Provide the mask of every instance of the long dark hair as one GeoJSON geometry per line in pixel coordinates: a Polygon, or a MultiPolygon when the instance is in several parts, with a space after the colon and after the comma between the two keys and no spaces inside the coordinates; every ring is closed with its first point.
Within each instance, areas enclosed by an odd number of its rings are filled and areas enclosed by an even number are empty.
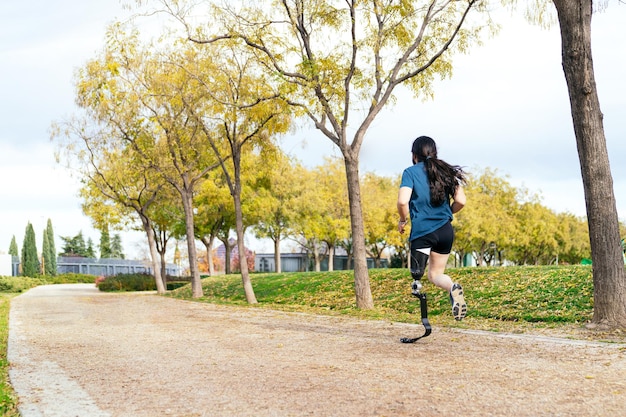
{"type": "Polygon", "coordinates": [[[413,143],[412,148],[412,152],[417,162],[424,162],[429,181],[431,204],[437,206],[449,201],[450,197],[454,195],[458,186],[466,183],[466,175],[460,166],[455,165],[451,165],[437,157],[437,149],[435,141],[431,138],[427,136],[419,136],[413,143]]]}

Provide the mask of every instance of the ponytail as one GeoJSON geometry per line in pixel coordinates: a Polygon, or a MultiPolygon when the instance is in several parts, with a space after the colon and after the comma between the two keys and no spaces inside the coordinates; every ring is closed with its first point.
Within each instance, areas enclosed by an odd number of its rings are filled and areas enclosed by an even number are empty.
{"type": "Polygon", "coordinates": [[[466,183],[466,177],[461,167],[456,165],[451,165],[444,161],[437,158],[437,150],[435,142],[432,138],[425,136],[420,136],[414,142],[412,148],[412,152],[415,157],[417,162],[423,162],[428,176],[431,201],[432,206],[439,206],[445,202],[449,202],[450,197],[455,195],[458,186],[466,183]]]}

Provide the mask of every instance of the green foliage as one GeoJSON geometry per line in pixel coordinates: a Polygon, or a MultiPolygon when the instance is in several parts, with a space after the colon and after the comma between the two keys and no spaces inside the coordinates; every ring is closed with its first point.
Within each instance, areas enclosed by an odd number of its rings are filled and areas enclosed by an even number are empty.
{"type": "Polygon", "coordinates": [[[49,268],[48,264],[49,256],[49,239],[47,234],[44,229],[42,247],[42,273],[46,276],[49,268]]]}
{"type": "Polygon", "coordinates": [[[52,277],[46,275],[45,280],[45,284],[58,284],[81,283],[94,283],[94,276],[89,274],[69,273],[66,273],[52,277]]]}
{"type": "Polygon", "coordinates": [[[40,285],[78,283],[94,283],[94,276],[86,274],[66,273],[55,276],[41,276],[33,277],[19,276],[15,277],[11,276],[0,276],[0,293],[20,293],[40,285]]]}
{"type": "Polygon", "coordinates": [[[116,259],[125,259],[124,251],[123,250],[121,238],[120,234],[114,234],[111,240],[110,251],[110,257],[116,259]]]}
{"type": "Polygon", "coordinates": [[[586,220],[567,213],[558,214],[540,204],[540,196],[531,194],[527,189],[513,187],[506,178],[501,177],[494,171],[486,169],[481,172],[470,174],[468,183],[465,188],[468,202],[467,206],[456,215],[453,224],[455,231],[455,240],[453,249],[461,259],[467,253],[474,254],[479,266],[486,265],[493,265],[503,257],[508,261],[519,265],[530,264],[549,264],[556,260],[573,264],[579,263],[584,258],[590,256],[588,228],[586,220]]]}
{"type": "Polygon", "coordinates": [[[51,220],[48,219],[46,228],[44,231],[44,246],[42,252],[42,256],[44,260],[44,272],[46,276],[52,276],[56,275],[57,271],[57,259],[55,243],[54,237],[54,233],[51,220]]]}
{"type": "Polygon", "coordinates": [[[152,291],[156,290],[156,285],[154,277],[152,275],[144,274],[121,274],[113,276],[103,278],[105,279],[97,281],[97,286],[100,291],[110,292],[117,291],[152,291]]]}
{"type": "Polygon", "coordinates": [[[87,240],[85,253],[84,254],[85,257],[90,258],[96,258],[93,241],[91,238],[88,238],[87,240]]]}
{"type": "Polygon", "coordinates": [[[40,272],[40,265],[37,251],[35,233],[32,224],[28,222],[25,233],[25,236],[21,255],[22,275],[27,276],[37,276],[40,272]]]}
{"type": "Polygon", "coordinates": [[[23,276],[16,277],[4,276],[0,276],[0,292],[5,293],[20,293],[37,286],[40,285],[46,284],[46,281],[42,278],[34,278],[23,276]]]}
{"type": "Polygon", "coordinates": [[[17,398],[10,384],[8,375],[9,365],[6,355],[7,351],[8,334],[9,326],[8,328],[10,305],[10,296],[1,295],[0,298],[0,415],[7,417],[19,417],[20,414],[17,408],[17,398]]]}
{"type": "Polygon", "coordinates": [[[16,241],[15,236],[12,236],[12,239],[10,244],[9,251],[8,253],[13,256],[19,256],[19,250],[16,241]]]}
{"type": "Polygon", "coordinates": [[[99,247],[100,249],[100,258],[103,259],[111,258],[111,244],[109,230],[108,231],[108,225],[101,230],[100,243],[99,247]]]}
{"type": "Polygon", "coordinates": [[[374,259],[377,267],[381,266],[380,261],[388,248],[394,248],[395,254],[402,253],[402,249],[406,242],[406,236],[394,232],[397,228],[398,214],[397,207],[394,203],[397,199],[399,183],[396,179],[389,177],[382,177],[369,172],[363,179],[361,189],[366,242],[368,255],[374,259]]]}
{"type": "MultiPolygon", "coordinates": [[[[591,320],[593,304],[592,269],[588,266],[516,266],[483,268],[471,267],[448,269],[450,276],[463,285],[469,308],[468,318],[458,324],[451,318],[448,294],[429,283],[425,283],[425,290],[428,295],[429,315],[434,323],[463,326],[467,325],[480,327],[482,323],[540,323],[544,325],[559,323],[575,324],[591,320]]],[[[352,271],[316,272],[254,275],[253,284],[261,306],[292,311],[309,311],[317,313],[345,314],[367,318],[375,318],[403,322],[415,322],[419,320],[419,304],[410,293],[410,275],[406,269],[372,269],[370,276],[375,309],[367,311],[357,310],[355,304],[352,271]]],[[[204,301],[227,304],[246,304],[242,289],[239,275],[225,275],[203,279],[204,301]]],[[[186,286],[170,292],[169,296],[180,298],[191,298],[190,287],[186,286]]]]}
{"type": "Polygon", "coordinates": [[[82,231],[80,231],[77,235],[73,237],[65,236],[60,236],[64,243],[60,256],[75,257],[73,256],[84,257],[88,257],[89,254],[82,231]]]}

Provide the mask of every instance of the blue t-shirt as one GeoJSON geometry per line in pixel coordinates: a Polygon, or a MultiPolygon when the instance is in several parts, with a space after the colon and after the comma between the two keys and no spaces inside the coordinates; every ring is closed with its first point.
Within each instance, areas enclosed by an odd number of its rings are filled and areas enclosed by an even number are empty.
{"type": "Polygon", "coordinates": [[[410,187],[413,191],[409,203],[409,210],[411,221],[411,231],[409,239],[411,241],[428,234],[440,228],[453,219],[451,208],[448,200],[438,206],[432,206],[431,203],[429,183],[424,163],[420,162],[404,170],[401,181],[400,187],[410,187]]]}

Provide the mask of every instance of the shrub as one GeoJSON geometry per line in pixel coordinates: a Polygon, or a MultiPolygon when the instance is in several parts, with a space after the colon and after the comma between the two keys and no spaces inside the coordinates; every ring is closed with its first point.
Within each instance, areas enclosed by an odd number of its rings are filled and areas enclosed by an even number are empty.
{"type": "Polygon", "coordinates": [[[0,292],[9,293],[19,293],[30,289],[39,285],[45,284],[46,282],[39,278],[33,278],[21,276],[16,277],[8,276],[0,276],[0,292]]]}
{"type": "Polygon", "coordinates": [[[107,292],[120,291],[152,291],[156,290],[156,285],[154,277],[148,274],[120,274],[118,275],[106,277],[98,282],[96,284],[99,290],[107,292]]]}
{"type": "Polygon", "coordinates": [[[52,276],[47,276],[43,277],[48,284],[58,284],[81,283],[94,283],[94,276],[92,275],[76,273],[65,273],[60,275],[52,276]]]}
{"type": "Polygon", "coordinates": [[[4,295],[0,295],[0,415],[7,417],[19,417],[20,414],[17,408],[17,397],[13,389],[10,384],[8,375],[9,365],[7,358],[7,349],[8,339],[10,302],[11,296],[4,295]]]}
{"type": "Polygon", "coordinates": [[[98,276],[96,276],[95,281],[95,286],[98,287],[99,287],[100,283],[103,283],[101,282],[105,281],[106,277],[102,275],[98,276]]]}

